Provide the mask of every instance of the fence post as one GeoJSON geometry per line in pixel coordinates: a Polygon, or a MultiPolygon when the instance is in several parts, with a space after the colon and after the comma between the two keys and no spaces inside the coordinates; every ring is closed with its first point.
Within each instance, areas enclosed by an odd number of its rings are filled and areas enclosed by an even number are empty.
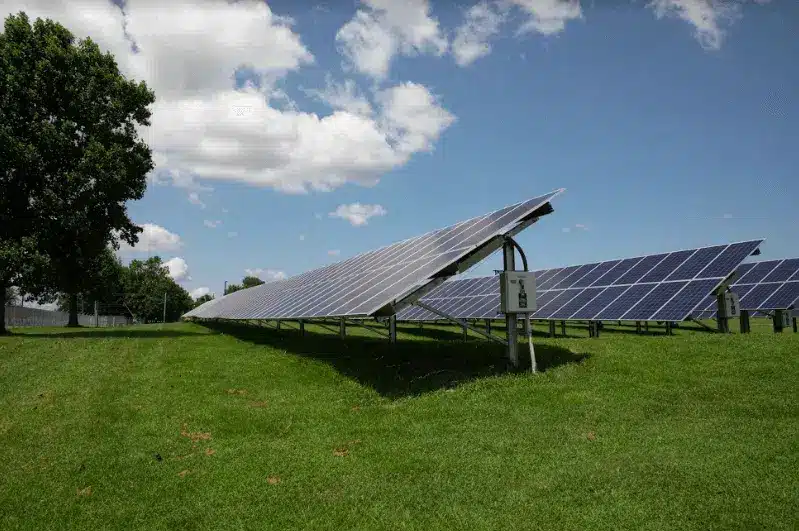
{"type": "Polygon", "coordinates": [[[99,327],[99,321],[98,306],[98,302],[96,299],[94,302],[94,313],[95,327],[99,327]]]}
{"type": "Polygon", "coordinates": [[[163,319],[162,323],[165,324],[166,322],[166,318],[167,298],[167,292],[165,292],[164,295],[163,314],[163,319]]]}

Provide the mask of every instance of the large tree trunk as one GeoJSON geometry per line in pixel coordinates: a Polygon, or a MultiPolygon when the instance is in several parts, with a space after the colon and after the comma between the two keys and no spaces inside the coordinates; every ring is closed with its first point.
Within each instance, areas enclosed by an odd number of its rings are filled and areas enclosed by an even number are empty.
{"type": "Polygon", "coordinates": [[[67,327],[79,327],[78,318],[78,294],[69,294],[69,318],[68,322],[67,327]]]}
{"type": "MultiPolygon", "coordinates": [[[[3,303],[0,307],[0,335],[4,335],[8,333],[5,324],[5,315],[6,311],[5,302],[4,300],[3,303]]],[[[6,287],[0,287],[0,289],[6,290],[6,287]]],[[[5,291],[2,292],[5,293],[5,291]]]]}

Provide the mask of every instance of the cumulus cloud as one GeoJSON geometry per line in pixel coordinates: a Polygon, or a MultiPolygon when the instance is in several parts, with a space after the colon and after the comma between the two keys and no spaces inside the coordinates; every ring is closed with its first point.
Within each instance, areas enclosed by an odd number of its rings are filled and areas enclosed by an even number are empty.
{"type": "Polygon", "coordinates": [[[256,277],[266,282],[269,282],[286,279],[288,276],[285,272],[277,270],[269,269],[256,268],[254,269],[245,269],[246,275],[256,277]]]}
{"type": "MultiPolygon", "coordinates": [[[[384,173],[406,164],[414,152],[400,149],[391,121],[382,114],[392,108],[374,106],[349,80],[339,85],[330,82],[319,94],[333,109],[328,115],[299,110],[282,85],[287,75],[315,61],[288,19],[275,15],[265,2],[220,0],[160,2],[153,0],[127,0],[122,9],[108,0],[8,0],[0,11],[4,16],[23,9],[32,17],[48,17],[60,21],[79,38],[90,37],[115,56],[123,73],[130,78],[144,81],[157,93],[150,127],[140,129],[143,138],[153,149],[156,168],[150,176],[150,183],[175,186],[186,191],[189,201],[202,207],[205,195],[214,191],[207,183],[213,180],[232,181],[289,192],[328,191],[350,182],[372,186],[384,173]],[[239,90],[234,89],[234,74],[245,66],[250,82],[239,90]]],[[[424,1],[400,2],[369,0],[360,11],[389,33],[392,53],[409,54],[447,50],[437,22],[429,16],[429,5],[424,1]]],[[[338,44],[353,57],[360,57],[359,46],[342,27],[338,44]]],[[[412,126],[405,133],[410,137],[428,134],[428,125],[412,126]]],[[[437,103],[419,114],[450,116],[437,103]]],[[[445,120],[427,143],[434,142],[451,121],[445,120]]]]}
{"type": "Polygon", "coordinates": [[[329,213],[330,217],[343,219],[349,221],[354,226],[359,226],[366,225],[370,217],[379,216],[383,216],[387,214],[386,208],[378,204],[374,205],[356,203],[339,205],[335,211],[329,213]]]}
{"type": "Polygon", "coordinates": [[[574,19],[578,19],[582,17],[581,5],[579,0],[508,0],[510,4],[516,6],[524,15],[526,20],[519,29],[519,33],[534,32],[546,35],[551,35],[559,33],[564,30],[567,22],[574,19]]]}
{"type": "Polygon", "coordinates": [[[174,257],[164,263],[164,266],[168,269],[170,277],[177,282],[180,282],[190,280],[188,265],[184,259],[180,257],[174,257]]]}
{"type": "MultiPolygon", "coordinates": [[[[691,24],[694,28],[694,36],[703,48],[713,50],[719,50],[724,39],[725,31],[724,26],[732,23],[741,16],[741,6],[746,0],[735,2],[716,0],[652,0],[646,5],[655,12],[656,18],[671,17],[676,17],[691,24]]],[[[767,3],[771,0],[755,0],[760,4],[767,3]]]]}
{"type": "Polygon", "coordinates": [[[204,220],[203,223],[207,228],[209,228],[213,229],[218,227],[223,222],[220,220],[204,220]]]}
{"type": "Polygon", "coordinates": [[[346,60],[346,65],[377,80],[382,80],[387,76],[392,59],[398,54],[409,56],[420,54],[432,54],[440,56],[447,51],[448,43],[436,19],[432,17],[428,0],[361,0],[361,6],[352,19],[337,31],[336,40],[340,51],[346,60]]]}
{"type": "Polygon", "coordinates": [[[201,297],[210,293],[213,297],[215,295],[209,291],[211,290],[207,287],[198,287],[190,292],[190,296],[195,300],[199,299],[201,297]]]}
{"type": "Polygon", "coordinates": [[[489,54],[491,50],[490,39],[498,33],[501,25],[506,17],[507,11],[499,9],[498,5],[490,3],[486,0],[482,0],[467,10],[465,14],[465,20],[461,26],[457,28],[452,45],[452,52],[458,66],[467,66],[476,60],[489,54]]]}
{"type": "Polygon", "coordinates": [[[144,230],[138,236],[139,240],[135,246],[131,246],[124,241],[120,241],[120,251],[125,252],[147,253],[176,251],[180,249],[183,244],[179,235],[171,232],[162,226],[150,223],[146,223],[139,226],[144,230]]]}

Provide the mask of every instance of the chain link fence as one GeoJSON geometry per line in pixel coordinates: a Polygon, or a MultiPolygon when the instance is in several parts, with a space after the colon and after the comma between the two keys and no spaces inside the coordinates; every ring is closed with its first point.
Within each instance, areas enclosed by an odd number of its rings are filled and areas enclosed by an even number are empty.
{"type": "MultiPolygon", "coordinates": [[[[16,327],[52,327],[65,326],[68,322],[69,314],[65,312],[44,310],[42,309],[18,306],[5,306],[5,326],[9,328],[16,327]]],[[[92,327],[96,326],[103,327],[123,326],[131,323],[131,318],[124,316],[100,315],[96,319],[94,315],[78,314],[78,321],[81,326],[92,327]]]]}

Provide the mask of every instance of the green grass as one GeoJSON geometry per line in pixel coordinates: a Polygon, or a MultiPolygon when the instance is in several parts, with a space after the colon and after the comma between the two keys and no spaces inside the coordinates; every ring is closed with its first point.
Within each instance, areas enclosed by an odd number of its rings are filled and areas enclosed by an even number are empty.
{"type": "Polygon", "coordinates": [[[227,326],[211,330],[192,323],[107,330],[26,329],[0,339],[0,528],[5,529],[508,529],[796,529],[799,524],[799,333],[774,334],[759,321],[752,335],[722,335],[678,329],[674,337],[630,334],[608,327],[599,339],[588,339],[585,330],[570,328],[568,338],[535,338],[543,373],[509,373],[498,348],[480,340],[460,341],[458,330],[440,326],[403,326],[399,345],[393,347],[356,328],[345,342],[334,336],[227,326]]]}

